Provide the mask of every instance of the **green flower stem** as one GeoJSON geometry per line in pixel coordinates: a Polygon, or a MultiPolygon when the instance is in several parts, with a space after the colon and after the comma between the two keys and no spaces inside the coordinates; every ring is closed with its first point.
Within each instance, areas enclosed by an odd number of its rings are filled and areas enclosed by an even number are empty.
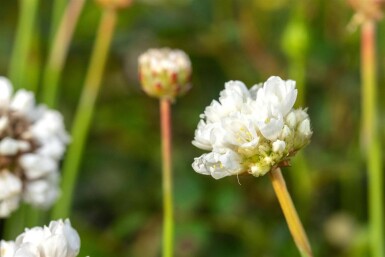
{"type": "Polygon", "coordinates": [[[90,125],[96,100],[100,87],[102,76],[116,23],[117,16],[116,9],[112,8],[104,8],[101,20],[97,34],[97,36],[84,86],[73,124],[72,129],[72,142],[69,147],[67,155],[63,165],[62,192],[62,197],[57,201],[52,214],[52,219],[64,218],[69,217],[75,184],[82,155],[90,125]]]}
{"type": "Polygon", "coordinates": [[[371,256],[384,257],[384,247],[385,237],[384,239],[383,206],[384,202],[382,188],[383,190],[382,148],[377,126],[377,86],[375,37],[376,33],[376,26],[374,20],[368,19],[362,23],[361,38],[361,65],[362,87],[362,141],[366,154],[368,174],[369,220],[370,230],[371,256]]]}
{"type": "Polygon", "coordinates": [[[31,49],[33,36],[33,32],[39,0],[19,0],[20,7],[20,11],[19,15],[18,26],[16,30],[16,36],[12,53],[10,64],[9,76],[13,84],[15,89],[25,88],[32,91],[36,91],[36,88],[31,87],[32,84],[27,82],[26,76],[27,72],[28,62],[28,57],[31,49]]]}
{"type": "MultiPolygon", "coordinates": [[[[298,93],[295,106],[299,108],[305,107],[306,84],[306,64],[310,38],[306,20],[306,1],[300,0],[293,3],[291,11],[291,16],[282,35],[281,42],[282,51],[284,52],[288,60],[288,72],[289,78],[295,80],[298,93]]],[[[308,218],[309,208],[312,192],[311,179],[307,162],[305,157],[300,151],[293,159],[293,165],[290,174],[292,181],[296,181],[296,185],[293,189],[293,195],[304,214],[304,218],[308,218]]]]}
{"type": "Polygon", "coordinates": [[[62,18],[63,13],[67,4],[68,0],[53,0],[52,3],[52,11],[51,24],[49,41],[50,45],[52,45],[56,36],[57,30],[59,26],[60,22],[62,18]]]}
{"type": "MultiPolygon", "coordinates": [[[[308,218],[309,204],[311,199],[312,193],[312,184],[307,161],[305,155],[301,151],[292,159],[292,166],[290,174],[293,182],[294,180],[296,184],[293,191],[294,196],[302,210],[305,214],[305,218],[308,218]]],[[[289,77],[295,80],[298,91],[298,96],[296,102],[297,107],[305,107],[305,100],[306,84],[305,80],[306,68],[305,58],[301,56],[297,58],[291,58],[290,61],[289,73],[290,75],[289,77]]]]}
{"type": "Polygon", "coordinates": [[[56,103],[56,98],[60,77],[68,51],[71,39],[79,17],[84,5],[85,0],[71,0],[67,7],[65,12],[63,16],[54,39],[52,47],[50,51],[47,63],[45,67],[43,81],[43,102],[50,107],[55,107],[56,103]]]}
{"type": "Polygon", "coordinates": [[[172,180],[171,141],[171,104],[170,100],[164,99],[160,99],[160,116],[161,128],[162,150],[162,159],[163,203],[163,257],[173,257],[173,209],[172,186],[172,180]]]}
{"type": "Polygon", "coordinates": [[[25,225],[26,207],[24,204],[20,204],[19,208],[15,212],[11,213],[10,217],[6,219],[4,229],[4,238],[0,238],[2,239],[9,240],[15,240],[15,239],[18,235],[24,231],[25,225]]]}
{"type": "Polygon", "coordinates": [[[287,189],[286,184],[281,172],[280,168],[278,168],[269,172],[269,173],[273,186],[275,192],[288,225],[290,231],[296,245],[302,257],[311,257],[313,256],[310,244],[304,229],[298,215],[289,193],[287,189]]]}
{"type": "Polygon", "coordinates": [[[44,216],[46,212],[40,209],[39,209],[29,205],[25,206],[25,211],[24,226],[30,228],[36,226],[41,225],[44,216]]]}

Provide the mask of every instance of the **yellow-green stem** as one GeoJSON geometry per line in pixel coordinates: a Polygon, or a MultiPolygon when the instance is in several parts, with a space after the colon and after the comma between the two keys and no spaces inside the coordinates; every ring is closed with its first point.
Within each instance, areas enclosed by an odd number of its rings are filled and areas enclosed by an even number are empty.
{"type": "Polygon", "coordinates": [[[59,24],[68,1],[69,0],[53,0],[52,3],[52,14],[50,28],[49,42],[52,46],[52,44],[56,35],[57,30],[59,26],[59,24]]]}
{"type": "Polygon", "coordinates": [[[376,26],[374,21],[369,18],[362,23],[361,38],[361,65],[362,87],[362,123],[361,140],[366,154],[368,174],[368,187],[369,217],[371,250],[372,256],[380,257],[384,257],[384,247],[385,237],[384,239],[383,206],[384,202],[382,189],[383,189],[382,149],[377,126],[377,101],[376,97],[377,93],[376,56],[376,43],[375,45],[376,26]]]}
{"type": "Polygon", "coordinates": [[[45,67],[43,81],[43,102],[51,107],[55,107],[59,81],[61,76],[66,56],[67,56],[68,50],[79,16],[84,5],[85,0],[71,0],[66,9],[59,26],[51,47],[47,63],[45,67]]]}
{"type": "Polygon", "coordinates": [[[25,227],[26,206],[24,204],[20,204],[19,208],[15,212],[11,213],[10,217],[6,219],[4,229],[4,238],[0,238],[0,239],[11,240],[15,240],[16,236],[23,232],[25,227]]]}
{"type": "Polygon", "coordinates": [[[163,193],[163,257],[173,257],[173,204],[172,181],[171,140],[171,104],[170,100],[164,99],[160,99],[160,115],[161,129],[162,151],[162,171],[163,193]]]}
{"type": "MultiPolygon", "coordinates": [[[[288,70],[289,78],[295,80],[298,93],[295,106],[297,108],[305,108],[306,82],[306,66],[309,44],[309,29],[307,28],[306,9],[306,0],[299,0],[292,4],[291,15],[290,19],[287,24],[281,39],[282,40],[281,45],[283,51],[287,57],[289,65],[288,70]]],[[[308,216],[309,205],[312,193],[311,180],[307,162],[305,156],[300,152],[293,159],[293,166],[290,173],[291,180],[297,184],[293,189],[293,196],[299,206],[304,214],[303,216],[306,220],[308,216]]]]}
{"type": "Polygon", "coordinates": [[[97,34],[97,36],[90,63],[86,77],[84,86],[71,131],[72,138],[72,142],[69,148],[63,167],[62,190],[62,196],[56,204],[52,214],[53,219],[69,217],[75,184],[77,177],[82,154],[89,129],[97,96],[99,91],[104,68],[116,23],[117,15],[115,9],[109,8],[104,8],[101,20],[97,34]]]}
{"type": "MultiPolygon", "coordinates": [[[[290,175],[292,180],[296,185],[294,188],[294,199],[296,199],[301,209],[305,214],[305,220],[308,216],[308,213],[310,200],[312,196],[312,184],[308,166],[305,156],[302,152],[298,152],[292,161],[292,166],[290,175]]],[[[305,106],[306,82],[305,83],[306,65],[306,60],[304,56],[298,56],[298,58],[290,58],[289,77],[296,81],[296,85],[298,92],[298,96],[296,102],[296,106],[299,108],[305,106]]]]}
{"type": "Polygon", "coordinates": [[[19,0],[19,5],[20,11],[18,21],[18,26],[16,30],[16,36],[12,53],[10,65],[9,76],[13,84],[15,89],[25,88],[29,90],[36,91],[36,88],[31,88],[32,84],[28,83],[26,76],[28,64],[28,56],[30,53],[32,42],[33,31],[35,23],[37,9],[39,1],[37,0],[19,0]]]}
{"type": "Polygon", "coordinates": [[[25,206],[25,212],[24,225],[25,227],[30,228],[36,226],[41,225],[45,213],[46,213],[45,211],[29,205],[27,206],[25,206]]]}
{"type": "Polygon", "coordinates": [[[307,257],[311,257],[313,256],[310,244],[306,234],[293,203],[290,195],[287,189],[286,184],[281,172],[280,168],[278,168],[269,172],[269,173],[273,186],[275,192],[288,225],[290,231],[296,245],[298,249],[302,256],[307,257]]]}

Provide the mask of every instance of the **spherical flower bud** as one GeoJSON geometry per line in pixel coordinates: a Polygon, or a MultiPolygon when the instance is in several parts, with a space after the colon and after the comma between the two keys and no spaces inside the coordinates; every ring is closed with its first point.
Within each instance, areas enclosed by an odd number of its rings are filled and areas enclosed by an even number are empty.
{"type": "Polygon", "coordinates": [[[167,48],[160,49],[150,49],[139,57],[139,75],[143,90],[149,95],[153,97],[168,99],[173,100],[178,96],[188,91],[191,86],[190,83],[190,79],[192,71],[190,60],[186,53],[180,50],[174,50],[167,48]]]}
{"type": "Polygon", "coordinates": [[[195,171],[202,174],[209,175],[217,179],[227,176],[249,173],[255,176],[262,176],[276,167],[287,166],[290,159],[295,153],[309,143],[312,132],[310,126],[310,121],[305,109],[293,109],[297,94],[294,81],[290,80],[285,81],[278,77],[271,77],[262,85],[254,86],[249,90],[241,81],[230,81],[225,84],[225,88],[220,94],[219,100],[214,100],[205,110],[195,132],[195,137],[192,143],[199,148],[210,152],[194,159],[192,166],[195,171]]]}
{"type": "Polygon", "coordinates": [[[124,8],[129,6],[132,2],[132,0],[97,0],[98,3],[105,8],[124,8]]]}
{"type": "Polygon", "coordinates": [[[13,89],[11,84],[8,79],[0,76],[0,218],[9,216],[12,212],[18,208],[20,199],[36,207],[48,208],[53,204],[59,194],[59,162],[64,153],[69,140],[69,136],[65,130],[63,119],[60,113],[49,109],[41,105],[35,106],[35,98],[33,93],[22,89],[17,91],[13,95],[13,89]]]}

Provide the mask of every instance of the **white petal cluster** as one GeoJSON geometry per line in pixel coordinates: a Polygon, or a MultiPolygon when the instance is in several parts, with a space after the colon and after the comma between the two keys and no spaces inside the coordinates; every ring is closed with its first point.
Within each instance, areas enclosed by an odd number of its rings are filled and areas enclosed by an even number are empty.
{"type": "Polygon", "coordinates": [[[216,179],[248,172],[255,176],[260,176],[265,174],[273,168],[281,165],[289,160],[290,156],[294,155],[298,150],[309,143],[312,132],[310,126],[310,121],[306,110],[293,108],[297,95],[294,81],[290,80],[285,81],[278,77],[272,76],[265,83],[256,85],[249,89],[241,81],[230,81],[225,84],[225,89],[220,92],[219,101],[215,100],[207,107],[202,115],[195,133],[195,137],[192,143],[197,147],[211,152],[204,154],[194,160],[192,166],[195,171],[202,174],[210,175],[216,179]]]}
{"type": "Polygon", "coordinates": [[[58,167],[67,145],[69,141],[69,137],[65,129],[62,115],[58,112],[41,105],[35,105],[34,93],[24,90],[19,90],[14,93],[10,81],[4,77],[0,77],[0,217],[5,217],[9,216],[11,212],[18,208],[20,199],[36,207],[47,208],[51,206],[59,195],[59,190],[58,185],[60,177],[58,167]]]}
{"type": "Polygon", "coordinates": [[[78,255],[80,248],[80,239],[76,230],[72,228],[69,219],[65,220],[51,221],[49,226],[39,227],[35,227],[30,229],[26,229],[25,232],[18,236],[15,241],[0,241],[0,256],[3,257],[74,257],[78,255]]]}

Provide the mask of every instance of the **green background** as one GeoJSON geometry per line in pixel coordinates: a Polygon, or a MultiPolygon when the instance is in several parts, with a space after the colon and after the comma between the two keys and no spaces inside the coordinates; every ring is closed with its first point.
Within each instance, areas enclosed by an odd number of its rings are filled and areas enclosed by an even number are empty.
{"type": "MultiPolygon", "coordinates": [[[[196,174],[191,167],[192,160],[204,152],[191,145],[200,112],[216,98],[227,80],[241,80],[249,86],[264,81],[272,74],[301,82],[298,86],[310,116],[314,133],[310,145],[303,150],[306,163],[306,176],[296,176],[296,166],[284,168],[283,172],[316,256],[368,256],[367,202],[366,198],[367,180],[363,151],[360,147],[360,116],[359,29],[348,30],[348,26],[354,13],[346,1],[234,0],[144,0],[135,2],[128,8],[120,11],[118,24],[106,68],[77,183],[71,222],[82,238],[81,256],[149,257],[160,256],[162,217],[161,172],[158,101],[145,95],[140,89],[137,73],[137,57],[150,47],[163,47],[180,48],[189,54],[193,65],[192,90],[173,104],[173,155],[176,228],[175,257],[252,256],[299,256],[296,249],[271,186],[268,176],[257,178],[250,176],[228,177],[217,181],[210,177],[196,174]],[[304,183],[308,186],[306,191],[301,190],[304,183]]],[[[101,11],[93,1],[88,1],[76,30],[60,85],[59,104],[58,109],[64,114],[66,125],[69,131],[82,87],[101,11]]],[[[34,34],[34,48],[28,60],[30,82],[39,85],[41,81],[39,73],[47,55],[51,14],[51,2],[40,1],[38,18],[34,34]]],[[[7,76],[17,22],[18,10],[17,1],[2,1],[0,11],[0,74],[7,76]]],[[[380,132],[383,139],[384,104],[382,100],[385,69],[384,47],[378,47],[379,74],[380,132]]],[[[378,28],[378,46],[384,46],[385,28],[381,22],[378,28]]]]}

